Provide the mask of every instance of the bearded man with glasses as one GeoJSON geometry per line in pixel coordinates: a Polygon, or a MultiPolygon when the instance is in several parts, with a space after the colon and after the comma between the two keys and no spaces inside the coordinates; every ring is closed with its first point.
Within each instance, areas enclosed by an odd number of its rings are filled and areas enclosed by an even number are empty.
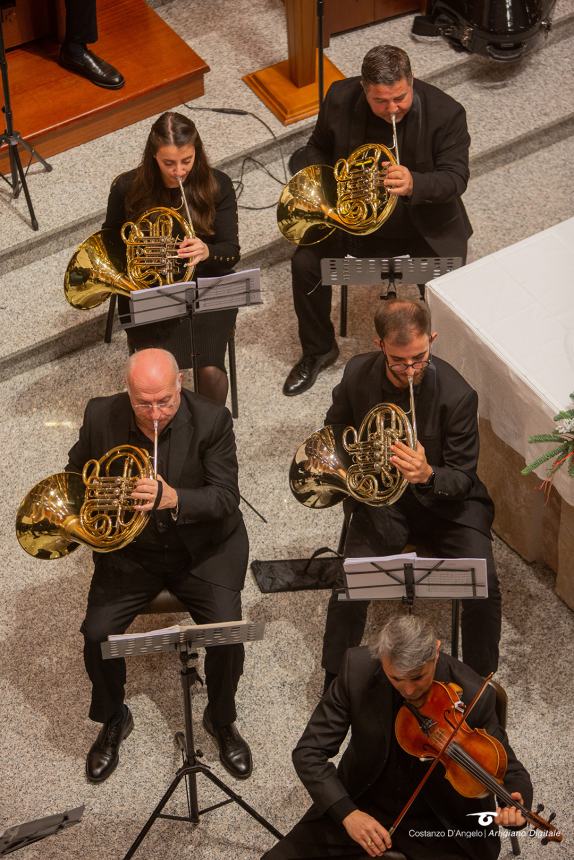
{"type": "MultiPolygon", "coordinates": [[[[477,394],[448,362],[431,356],[431,347],[438,334],[432,331],[428,307],[420,302],[397,300],[380,303],[375,319],[379,350],[353,357],[346,366],[341,382],[333,389],[333,401],[324,423],[359,428],[365,415],[378,403],[393,403],[409,413],[409,375],[413,378],[418,441],[415,451],[400,441],[391,446],[392,461],[409,483],[399,501],[387,507],[372,507],[349,498],[344,503],[347,528],[344,550],[345,557],[373,557],[400,553],[407,543],[421,544],[438,557],[487,559],[488,598],[462,602],[462,649],[464,662],[483,676],[497,669],[501,623],[501,598],[491,544],[491,528],[495,508],[476,471],[479,451],[477,394]]],[[[322,656],[326,689],[338,672],[345,649],[361,644],[369,602],[365,601],[341,602],[333,592],[328,608],[322,656]]]]}
{"type": "MultiPolygon", "coordinates": [[[[70,451],[67,470],[81,473],[86,461],[99,458],[116,445],[125,444],[143,448],[153,455],[157,428],[157,477],[140,479],[131,496],[139,501],[138,510],[151,514],[145,528],[138,537],[122,549],[109,553],[94,553],[94,571],[83,625],[85,666],[93,686],[89,718],[103,725],[87,756],[86,772],[89,782],[104,782],[118,764],[120,743],[133,729],[132,713],[124,703],[125,667],[124,659],[102,660],[101,645],[108,635],[123,633],[138,613],[165,587],[178,597],[198,624],[241,620],[241,595],[248,561],[248,539],[239,506],[238,472],[234,433],[228,409],[182,388],[178,365],[169,351],[147,348],[131,355],[126,370],[127,392],[88,401],[79,438],[70,451]]],[[[205,664],[208,703],[203,720],[205,729],[216,739],[222,764],[235,778],[248,778],[252,772],[251,750],[236,728],[235,693],[243,670],[244,648],[241,644],[206,649],[205,664]]]]}

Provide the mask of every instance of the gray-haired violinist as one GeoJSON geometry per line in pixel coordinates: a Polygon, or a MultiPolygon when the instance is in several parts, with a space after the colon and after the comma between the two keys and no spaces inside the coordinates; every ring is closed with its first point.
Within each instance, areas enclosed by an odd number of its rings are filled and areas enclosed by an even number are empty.
{"type": "MultiPolygon", "coordinates": [[[[490,737],[484,744],[500,745],[508,759],[496,800],[491,792],[492,775],[478,771],[475,793],[483,796],[462,796],[446,777],[440,760],[412,804],[410,798],[430,767],[429,761],[421,762],[413,750],[421,741],[439,751],[450,727],[435,725],[427,739],[416,716],[429,716],[438,722],[438,714],[452,713],[454,726],[460,718],[457,689],[467,708],[483,685],[483,679],[459,661],[441,652],[439,642],[430,624],[416,615],[398,615],[389,620],[379,633],[371,652],[366,646],[347,650],[338,677],[320,701],[292,755],[295,768],[314,803],[293,829],[264,856],[264,860],[301,860],[317,858],[402,857],[429,860],[495,860],[500,850],[499,825],[518,829],[526,823],[518,804],[528,813],[532,799],[532,785],[527,771],[516,758],[496,715],[494,690],[487,685],[468,714],[468,727],[485,729],[490,737]],[[350,740],[337,768],[329,760],[337,754],[350,728],[350,740]]],[[[451,744],[452,756],[464,755],[465,743],[459,732],[451,744]]]]}

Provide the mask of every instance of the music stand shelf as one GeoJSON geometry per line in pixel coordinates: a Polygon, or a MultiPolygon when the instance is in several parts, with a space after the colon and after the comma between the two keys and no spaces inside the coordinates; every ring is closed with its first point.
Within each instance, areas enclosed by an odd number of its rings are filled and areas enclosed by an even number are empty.
{"type": "Polygon", "coordinates": [[[423,257],[415,258],[407,256],[372,258],[359,258],[348,256],[344,258],[322,258],[321,263],[321,285],[341,286],[340,333],[342,337],[347,337],[348,285],[374,285],[387,283],[386,291],[380,295],[380,299],[396,298],[397,283],[418,285],[421,299],[424,300],[424,286],[432,279],[450,272],[462,266],[463,262],[462,257],[423,257]]]}
{"type": "Polygon", "coordinates": [[[339,601],[401,599],[411,613],[416,599],[450,599],[452,604],[451,655],[458,658],[459,641],[460,600],[488,598],[486,559],[421,558],[414,553],[403,553],[398,555],[368,558],[348,558],[344,560],[345,587],[339,594],[339,601]]]}
{"type": "Polygon", "coordinates": [[[192,695],[194,686],[201,682],[196,665],[198,648],[212,647],[250,642],[262,639],[264,634],[264,622],[234,621],[203,625],[184,624],[145,633],[131,633],[111,636],[100,646],[104,659],[155,653],[159,651],[178,651],[181,663],[180,676],[183,698],[185,731],[176,733],[176,741],[182,753],[183,762],[170,784],[126,854],[124,860],[131,859],[157,818],[190,822],[194,826],[199,823],[200,816],[229,803],[237,803],[240,807],[278,839],[283,836],[270,823],[211,771],[209,766],[198,761],[202,754],[194,745],[192,713],[192,695]],[[203,809],[199,809],[196,778],[198,774],[204,775],[226,795],[226,799],[203,809]],[[182,780],[186,783],[188,815],[182,816],[164,813],[163,809],[182,780]]]}

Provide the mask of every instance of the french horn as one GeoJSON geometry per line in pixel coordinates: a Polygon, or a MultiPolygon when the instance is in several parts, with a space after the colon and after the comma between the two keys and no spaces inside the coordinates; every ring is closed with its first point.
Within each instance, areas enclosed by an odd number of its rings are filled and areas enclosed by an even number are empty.
{"type": "Polygon", "coordinates": [[[186,263],[177,253],[181,237],[195,238],[195,234],[183,186],[180,180],[180,187],[186,212],[185,219],[177,210],[165,207],[154,207],[145,211],[137,220],[124,222],[120,232],[125,251],[119,243],[115,231],[107,228],[97,232],[83,241],[72,257],[67,267],[64,280],[64,290],[67,301],[77,309],[89,309],[100,305],[112,294],[128,297],[134,291],[192,279],[195,265],[186,263]],[[122,259],[125,253],[125,264],[122,259]]]}
{"type": "Polygon", "coordinates": [[[297,449],[291,465],[289,479],[291,491],[300,503],[310,508],[328,508],[350,497],[364,504],[376,507],[394,504],[403,495],[408,483],[395,464],[389,460],[392,455],[391,446],[399,440],[415,451],[417,443],[416,421],[412,378],[409,377],[410,411],[411,418],[396,404],[382,403],[375,406],[365,415],[358,430],[351,426],[344,427],[328,425],[313,433],[297,449]]]}
{"type": "Polygon", "coordinates": [[[134,487],[141,478],[155,478],[154,464],[146,450],[131,445],[119,445],[109,450],[98,460],[89,460],[84,466],[82,474],[67,472],[51,475],[34,486],[21,502],[16,517],[16,532],[19,543],[28,554],[41,559],[56,559],[70,554],[82,543],[97,552],[108,553],[125,547],[141,533],[148,521],[149,514],[134,509],[139,502],[131,497],[134,487]]]}
{"type": "Polygon", "coordinates": [[[394,165],[399,163],[395,128],[393,122],[393,134],[395,154],[385,145],[368,143],[360,146],[347,158],[340,158],[333,167],[321,164],[305,167],[293,176],[282,191],[277,208],[278,227],[285,238],[298,245],[309,245],[319,243],[333,233],[337,228],[354,235],[367,235],[379,229],[392,213],[397,203],[397,195],[389,192],[383,185],[387,170],[384,161],[394,165]]]}

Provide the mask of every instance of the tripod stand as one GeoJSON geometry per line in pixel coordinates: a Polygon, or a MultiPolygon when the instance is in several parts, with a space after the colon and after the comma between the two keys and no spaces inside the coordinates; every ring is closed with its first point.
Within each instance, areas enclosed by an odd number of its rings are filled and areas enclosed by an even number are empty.
{"type": "MultiPolygon", "coordinates": [[[[40,162],[48,173],[52,170],[52,166],[38,154],[36,150],[21,137],[20,133],[14,130],[10,97],[7,63],[2,27],[0,21],[0,63],[4,101],[3,111],[6,118],[6,129],[0,137],[0,147],[7,145],[10,165],[11,181],[2,174],[0,175],[12,190],[14,200],[18,197],[21,189],[23,189],[30,216],[32,229],[36,231],[39,229],[27,184],[26,175],[23,169],[18,148],[20,146],[27,150],[31,156],[40,162]]],[[[4,5],[0,2],[0,8],[4,5]]]]}
{"type": "Polygon", "coordinates": [[[197,761],[202,757],[201,750],[195,750],[192,715],[192,698],[194,685],[201,681],[196,666],[198,646],[207,647],[253,640],[262,638],[264,624],[246,621],[200,625],[182,625],[145,634],[130,634],[110,636],[102,645],[102,654],[105,659],[114,657],[157,652],[159,650],[173,650],[174,644],[178,651],[181,663],[180,676],[183,698],[185,731],[177,733],[175,737],[183,757],[183,762],[164,794],[126,854],[123,860],[130,860],[156,820],[159,818],[189,822],[194,826],[198,824],[200,815],[234,802],[278,839],[283,837],[270,823],[211,771],[210,767],[197,761]],[[204,775],[226,795],[226,799],[203,809],[199,809],[196,778],[198,774],[204,775]],[[185,778],[186,786],[188,815],[182,816],[163,813],[163,809],[180,783],[185,778]]]}

